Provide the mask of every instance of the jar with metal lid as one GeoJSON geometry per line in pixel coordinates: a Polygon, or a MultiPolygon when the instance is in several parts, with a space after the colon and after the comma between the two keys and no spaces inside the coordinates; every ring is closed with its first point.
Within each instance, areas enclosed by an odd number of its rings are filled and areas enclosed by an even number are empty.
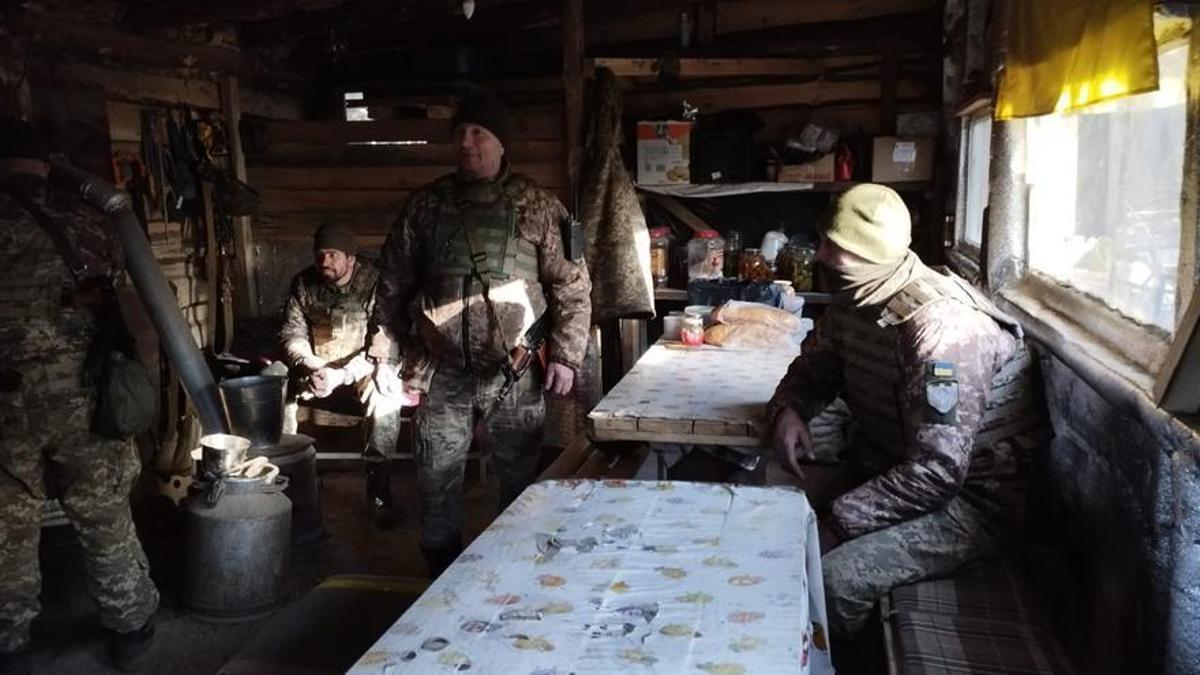
{"type": "Polygon", "coordinates": [[[683,344],[689,346],[701,346],[704,341],[704,329],[703,316],[697,313],[689,311],[685,313],[680,331],[680,339],[683,344]]]}
{"type": "Polygon", "coordinates": [[[811,245],[805,244],[789,243],[780,254],[776,278],[790,281],[795,291],[801,292],[813,290],[813,275],[815,260],[815,251],[811,245]]]}
{"type": "Polygon", "coordinates": [[[703,230],[696,233],[688,243],[688,279],[720,279],[723,271],[724,251],[725,242],[715,230],[703,230]]]}
{"type": "Polygon", "coordinates": [[[655,288],[667,286],[669,274],[669,265],[670,229],[666,227],[659,227],[650,230],[651,243],[650,252],[650,266],[655,288]]]}
{"type": "Polygon", "coordinates": [[[739,264],[739,279],[746,281],[760,282],[771,280],[772,273],[760,251],[756,248],[747,248],[741,253],[739,264]]]}

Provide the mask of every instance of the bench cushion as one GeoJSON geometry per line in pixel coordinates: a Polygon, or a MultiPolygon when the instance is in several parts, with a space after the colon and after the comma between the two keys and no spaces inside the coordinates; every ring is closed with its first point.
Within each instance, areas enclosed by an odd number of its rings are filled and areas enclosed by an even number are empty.
{"type": "Polygon", "coordinates": [[[908,675],[943,675],[963,673],[1008,673],[1051,674],[1072,672],[1055,646],[1053,638],[1043,629],[1030,624],[915,611],[896,611],[892,617],[897,646],[896,662],[901,673],[908,675]]]}
{"type": "Polygon", "coordinates": [[[891,606],[893,611],[901,611],[949,614],[992,620],[1024,622],[1030,622],[1028,607],[1015,572],[1008,564],[1002,562],[989,565],[948,578],[927,581],[897,588],[891,592],[891,606]]]}

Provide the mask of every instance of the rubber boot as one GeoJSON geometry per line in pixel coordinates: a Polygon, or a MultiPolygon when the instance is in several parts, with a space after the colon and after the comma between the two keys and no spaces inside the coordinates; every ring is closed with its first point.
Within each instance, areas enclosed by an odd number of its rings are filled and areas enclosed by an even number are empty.
{"type": "Polygon", "coordinates": [[[441,575],[454,561],[462,552],[463,548],[461,544],[456,543],[448,546],[432,548],[423,546],[421,547],[422,553],[425,559],[430,572],[430,578],[435,579],[441,575]]]}
{"type": "Polygon", "coordinates": [[[114,667],[121,672],[136,672],[143,671],[148,664],[144,662],[152,644],[155,629],[152,621],[148,621],[141,629],[128,633],[113,633],[109,643],[110,656],[114,667]]]}
{"type": "Polygon", "coordinates": [[[386,460],[368,459],[366,463],[366,488],[368,507],[371,512],[374,524],[380,529],[387,530],[395,528],[399,522],[399,517],[394,507],[390,487],[391,481],[390,462],[386,460]]]}

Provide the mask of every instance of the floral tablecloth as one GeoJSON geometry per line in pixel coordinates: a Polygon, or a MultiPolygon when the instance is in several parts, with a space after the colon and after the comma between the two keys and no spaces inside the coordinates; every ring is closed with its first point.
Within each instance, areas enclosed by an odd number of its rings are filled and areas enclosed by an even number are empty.
{"type": "Polygon", "coordinates": [[[566,675],[570,673],[697,673],[715,675],[832,672],[815,517],[803,493],[792,489],[678,482],[565,480],[542,482],[529,487],[356,663],[351,674],[466,672],[511,675],[566,675]]]}

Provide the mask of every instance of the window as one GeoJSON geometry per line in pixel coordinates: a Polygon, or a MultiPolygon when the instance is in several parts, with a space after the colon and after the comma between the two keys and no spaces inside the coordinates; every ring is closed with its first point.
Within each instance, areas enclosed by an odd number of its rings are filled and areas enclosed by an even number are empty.
{"type": "Polygon", "coordinates": [[[1136,321],[1174,331],[1181,234],[1180,209],[1186,124],[1186,96],[1187,44],[1183,43],[1160,51],[1160,90],[1101,104],[1077,112],[1026,119],[1026,177],[1029,187],[1028,216],[1028,247],[1030,268],[1094,297],[1136,321]]]}
{"type": "Polygon", "coordinates": [[[984,109],[962,117],[962,128],[959,159],[960,175],[956,222],[956,245],[977,259],[983,242],[983,231],[984,211],[988,205],[990,152],[991,146],[991,109],[984,109]]]}

